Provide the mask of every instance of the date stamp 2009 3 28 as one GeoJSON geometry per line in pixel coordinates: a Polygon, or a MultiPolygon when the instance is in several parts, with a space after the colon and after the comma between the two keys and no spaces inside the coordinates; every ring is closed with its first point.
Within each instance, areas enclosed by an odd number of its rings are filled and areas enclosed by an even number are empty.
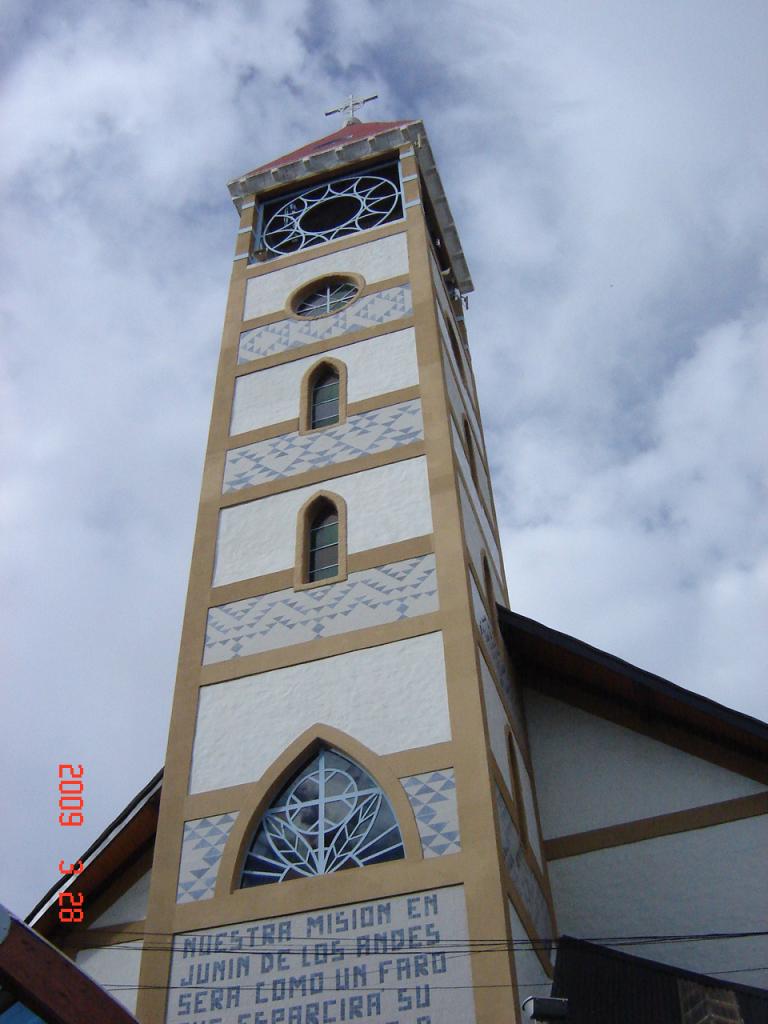
{"type": "MultiPolygon", "coordinates": [[[[61,827],[81,827],[84,821],[83,807],[84,773],[83,764],[58,764],[59,813],[58,820],[61,827]]],[[[58,920],[63,923],[82,923],[84,916],[84,895],[68,889],[58,894],[58,920]]],[[[79,875],[84,867],[82,860],[67,867],[62,859],[59,863],[59,874],[72,876],[79,875]]]]}

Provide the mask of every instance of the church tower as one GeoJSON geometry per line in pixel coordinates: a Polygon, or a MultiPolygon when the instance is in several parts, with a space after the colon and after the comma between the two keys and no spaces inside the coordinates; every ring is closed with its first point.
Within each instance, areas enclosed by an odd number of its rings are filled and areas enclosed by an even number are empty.
{"type": "Polygon", "coordinates": [[[355,1020],[388,1024],[497,1024],[518,1019],[522,985],[545,985],[551,970],[547,942],[556,932],[518,687],[498,632],[496,603],[507,604],[503,565],[464,315],[471,279],[422,122],[360,123],[352,103],[341,130],[242,176],[229,186],[240,219],[218,369],[165,769],[136,1016],[147,1024],[327,1024],[355,1020]]]}

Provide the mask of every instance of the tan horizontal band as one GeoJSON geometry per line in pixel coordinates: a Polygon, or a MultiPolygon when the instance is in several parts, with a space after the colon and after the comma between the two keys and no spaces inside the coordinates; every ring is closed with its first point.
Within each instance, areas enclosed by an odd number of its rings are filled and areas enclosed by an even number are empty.
{"type": "Polygon", "coordinates": [[[414,322],[413,314],[401,318],[333,337],[322,341],[311,341],[306,344],[287,349],[267,356],[237,365],[234,370],[235,376],[241,376],[275,366],[305,358],[309,356],[322,354],[331,350],[344,347],[365,340],[397,332],[413,326],[414,322]]]}
{"type": "MultiPolygon", "coordinates": [[[[381,291],[407,284],[409,280],[409,274],[405,273],[384,279],[366,283],[355,297],[355,301],[364,298],[381,291]]],[[[268,314],[242,321],[242,332],[256,328],[280,322],[286,319],[296,319],[303,323],[302,317],[292,317],[287,306],[268,314]]]]}
{"type": "MultiPolygon", "coordinates": [[[[366,413],[381,408],[418,398],[420,394],[420,389],[418,385],[379,394],[347,404],[347,419],[357,414],[366,413]]],[[[226,445],[228,450],[238,448],[250,444],[272,439],[288,433],[299,432],[299,420],[298,415],[295,419],[278,422],[265,427],[235,435],[231,435],[226,445]]]]}
{"type": "Polygon", "coordinates": [[[715,826],[768,813],[768,792],[765,792],[616,825],[550,839],[544,842],[544,851],[548,860],[562,859],[600,850],[693,830],[715,826]]]}
{"type": "Polygon", "coordinates": [[[200,676],[200,685],[209,685],[331,657],[440,631],[443,622],[439,611],[427,614],[326,637],[239,658],[203,666],[200,676]]]}
{"type": "Polygon", "coordinates": [[[261,262],[250,264],[247,269],[246,278],[257,277],[301,263],[315,260],[319,257],[346,249],[351,249],[390,235],[404,233],[407,227],[405,220],[401,219],[384,225],[362,231],[356,235],[348,235],[333,241],[316,245],[292,254],[277,257],[261,262]]]}
{"type": "Polygon", "coordinates": [[[319,467],[291,476],[284,477],[261,484],[233,491],[221,496],[220,505],[225,508],[242,504],[265,497],[305,487],[387,465],[419,457],[424,454],[424,442],[418,441],[409,444],[349,460],[319,467]]]}
{"type": "MultiPolygon", "coordinates": [[[[434,549],[433,536],[429,534],[349,554],[347,560],[348,573],[362,571],[431,553],[434,549]]],[[[290,567],[284,570],[213,588],[210,597],[210,607],[288,589],[293,586],[294,568],[290,567]]]]}

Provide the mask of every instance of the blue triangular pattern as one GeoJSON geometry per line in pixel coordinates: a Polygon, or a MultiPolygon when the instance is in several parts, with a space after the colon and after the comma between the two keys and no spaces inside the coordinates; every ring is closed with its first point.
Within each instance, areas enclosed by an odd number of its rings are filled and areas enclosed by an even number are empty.
{"type": "Polygon", "coordinates": [[[207,663],[252,653],[319,636],[337,634],[345,629],[386,622],[435,609],[434,556],[430,555],[353,574],[345,581],[307,592],[285,591],[213,608],[209,613],[207,663]],[[212,638],[218,635],[226,638],[214,643],[212,638]],[[341,624],[350,619],[349,627],[341,624]]]}
{"type": "Polygon", "coordinates": [[[372,323],[382,323],[402,316],[411,310],[411,286],[405,285],[380,291],[360,299],[333,316],[317,321],[283,320],[244,332],[240,336],[238,362],[242,363],[282,350],[347,333],[372,323]]]}
{"type": "Polygon", "coordinates": [[[449,848],[450,844],[441,844],[432,847],[432,850],[436,856],[444,855],[449,848]]]}
{"type": "Polygon", "coordinates": [[[414,810],[420,834],[424,856],[440,856],[460,850],[459,832],[456,820],[455,785],[453,769],[447,769],[407,778],[401,780],[414,810]]]}
{"type": "Polygon", "coordinates": [[[222,851],[232,827],[237,817],[236,813],[228,812],[220,815],[214,815],[185,823],[180,875],[177,887],[177,899],[183,902],[209,898],[213,895],[222,851]]]}

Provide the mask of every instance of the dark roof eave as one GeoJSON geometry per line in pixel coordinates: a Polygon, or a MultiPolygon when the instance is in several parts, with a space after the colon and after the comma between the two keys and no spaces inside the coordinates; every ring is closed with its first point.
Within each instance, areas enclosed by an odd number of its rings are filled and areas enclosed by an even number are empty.
{"type": "MultiPolygon", "coordinates": [[[[98,853],[123,832],[134,816],[134,812],[140,812],[153,796],[159,795],[164,769],[160,769],[156,774],[102,832],[79,858],[86,869],[98,853]]],[[[62,876],[50,888],[27,915],[24,920],[27,925],[35,927],[49,908],[57,894],[72,884],[73,876],[62,876]]],[[[82,874],[77,878],[83,878],[82,874]]]]}
{"type": "Polygon", "coordinates": [[[135,1017],[112,995],[42,936],[21,922],[0,905],[0,979],[25,1006],[47,1021],[55,1021],[59,1024],[79,1024],[83,1021],[97,1021],[101,1024],[137,1024],[135,1017]]]}
{"type": "MultiPolygon", "coordinates": [[[[602,679],[609,683],[611,678],[628,681],[638,693],[643,693],[651,701],[660,699],[702,719],[708,719],[733,733],[750,738],[768,754],[768,724],[680,686],[575,638],[497,604],[500,627],[510,656],[562,671],[564,663],[576,675],[586,675],[590,669],[600,668],[602,679]]],[[[590,681],[594,682],[596,677],[590,671],[590,681]]]]}

